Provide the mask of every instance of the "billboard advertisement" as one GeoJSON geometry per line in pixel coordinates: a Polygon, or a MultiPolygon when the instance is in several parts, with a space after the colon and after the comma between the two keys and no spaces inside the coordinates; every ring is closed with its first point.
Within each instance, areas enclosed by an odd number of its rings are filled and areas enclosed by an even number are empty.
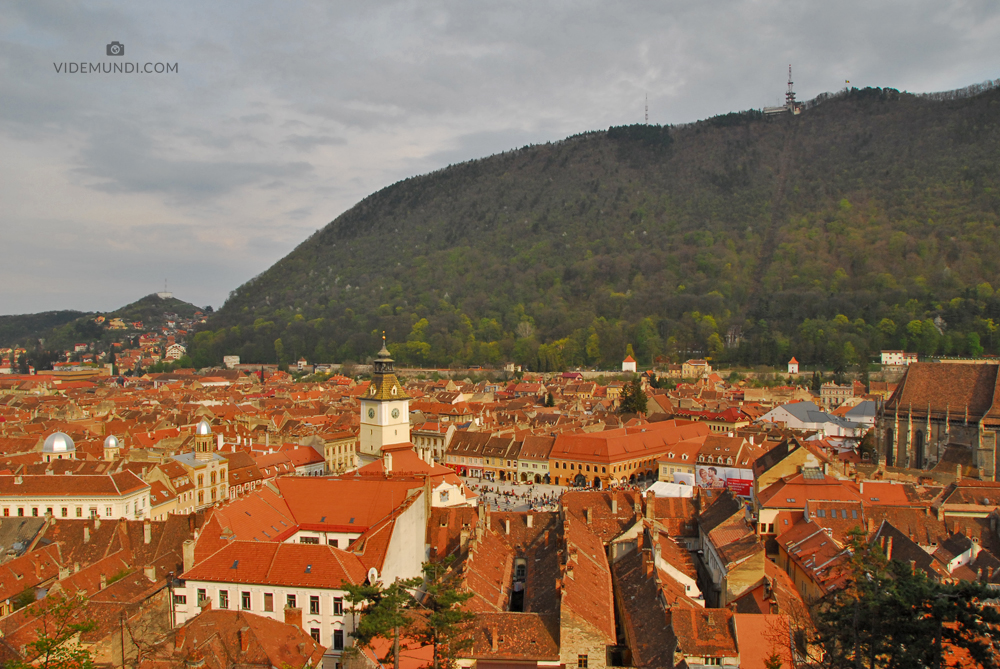
{"type": "Polygon", "coordinates": [[[697,475],[697,484],[704,488],[724,489],[729,487],[735,494],[748,497],[751,493],[753,478],[752,470],[714,465],[700,465],[696,467],[697,475]]]}

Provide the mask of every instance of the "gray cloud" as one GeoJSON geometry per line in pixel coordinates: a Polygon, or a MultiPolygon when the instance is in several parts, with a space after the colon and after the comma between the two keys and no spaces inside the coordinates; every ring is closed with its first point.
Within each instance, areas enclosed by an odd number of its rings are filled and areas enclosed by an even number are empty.
{"type": "Polygon", "coordinates": [[[527,144],[558,140],[570,134],[642,120],[644,96],[648,95],[651,123],[678,123],[781,101],[787,65],[792,62],[800,100],[851,83],[923,91],[951,89],[1000,75],[1000,7],[992,0],[847,0],[835,3],[799,3],[776,0],[639,2],[521,2],[470,3],[453,0],[365,3],[256,3],[245,8],[186,1],[157,5],[24,1],[6,3],[0,17],[0,200],[6,241],[25,249],[0,265],[0,312],[29,312],[55,308],[112,309],[156,288],[168,276],[178,297],[218,307],[231,289],[267,268],[314,231],[369,193],[408,176],[527,144]],[[179,63],[175,75],[56,75],[52,62],[104,60],[104,45],[114,38],[124,43],[129,61],[179,63]]]}

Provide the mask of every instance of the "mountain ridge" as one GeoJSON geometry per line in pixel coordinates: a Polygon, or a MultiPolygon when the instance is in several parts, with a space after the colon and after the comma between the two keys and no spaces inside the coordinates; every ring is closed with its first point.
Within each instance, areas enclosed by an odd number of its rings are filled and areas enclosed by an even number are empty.
{"type": "Polygon", "coordinates": [[[919,348],[925,355],[994,351],[993,331],[1000,309],[989,283],[1000,269],[998,156],[1000,96],[994,87],[973,95],[940,100],[886,89],[854,89],[807,104],[802,114],[767,118],[753,109],[679,127],[636,125],[579,134],[554,143],[517,149],[406,179],[373,193],[303,242],[278,263],[234,291],[194,342],[195,361],[207,364],[235,352],[248,361],[362,359],[377,348],[377,337],[385,329],[394,355],[410,364],[498,364],[512,359],[538,370],[581,365],[614,366],[632,342],[642,363],[700,354],[735,362],[776,364],[792,352],[803,362],[839,367],[860,362],[884,346],[919,348]]]}

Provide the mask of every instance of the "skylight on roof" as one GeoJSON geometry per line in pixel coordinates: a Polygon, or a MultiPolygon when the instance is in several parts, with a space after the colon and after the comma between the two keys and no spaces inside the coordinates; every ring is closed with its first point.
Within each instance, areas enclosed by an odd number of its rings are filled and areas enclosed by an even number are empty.
{"type": "Polygon", "coordinates": [[[238,560],[234,560],[233,565],[232,563],[231,569],[238,569],[239,560],[237,559],[238,560]]]}
{"type": "Polygon", "coordinates": [[[350,524],[354,524],[355,520],[355,518],[353,517],[351,517],[349,523],[350,524]]]}
{"type": "Polygon", "coordinates": [[[305,571],[305,573],[311,573],[311,569],[312,565],[311,564],[307,564],[305,571]]]}
{"type": "Polygon", "coordinates": [[[320,522],[322,523],[326,521],[326,516],[322,516],[324,517],[321,517],[320,522]]]}

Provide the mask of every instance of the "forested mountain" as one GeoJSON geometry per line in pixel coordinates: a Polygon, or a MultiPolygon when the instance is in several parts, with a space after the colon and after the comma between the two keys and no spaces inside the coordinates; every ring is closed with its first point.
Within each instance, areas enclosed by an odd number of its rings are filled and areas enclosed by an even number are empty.
{"type": "Polygon", "coordinates": [[[192,318],[199,307],[172,297],[160,298],[155,292],[114,311],[99,314],[75,311],[58,311],[33,314],[0,316],[0,346],[24,345],[30,350],[36,349],[39,339],[43,340],[45,349],[54,351],[66,349],[79,342],[116,341],[136,335],[136,331],[114,331],[106,328],[107,323],[99,324],[94,321],[96,317],[102,315],[109,321],[113,318],[120,318],[127,323],[142,321],[147,329],[156,329],[164,324],[164,314],[168,313],[183,318],[192,318]]]}
{"type": "Polygon", "coordinates": [[[617,366],[631,342],[641,363],[700,354],[743,363],[781,364],[794,354],[800,361],[843,368],[889,347],[943,355],[997,351],[1000,296],[993,295],[1000,263],[1000,89],[985,85],[973,94],[918,96],[887,89],[854,89],[808,102],[800,115],[765,117],[757,111],[734,113],[678,128],[641,125],[584,133],[553,144],[530,146],[402,181],[371,195],[316,233],[274,266],[234,291],[194,342],[195,363],[209,364],[232,352],[247,361],[364,359],[376,350],[382,329],[399,361],[416,364],[495,364],[511,359],[541,370],[583,365],[617,366]]]}

